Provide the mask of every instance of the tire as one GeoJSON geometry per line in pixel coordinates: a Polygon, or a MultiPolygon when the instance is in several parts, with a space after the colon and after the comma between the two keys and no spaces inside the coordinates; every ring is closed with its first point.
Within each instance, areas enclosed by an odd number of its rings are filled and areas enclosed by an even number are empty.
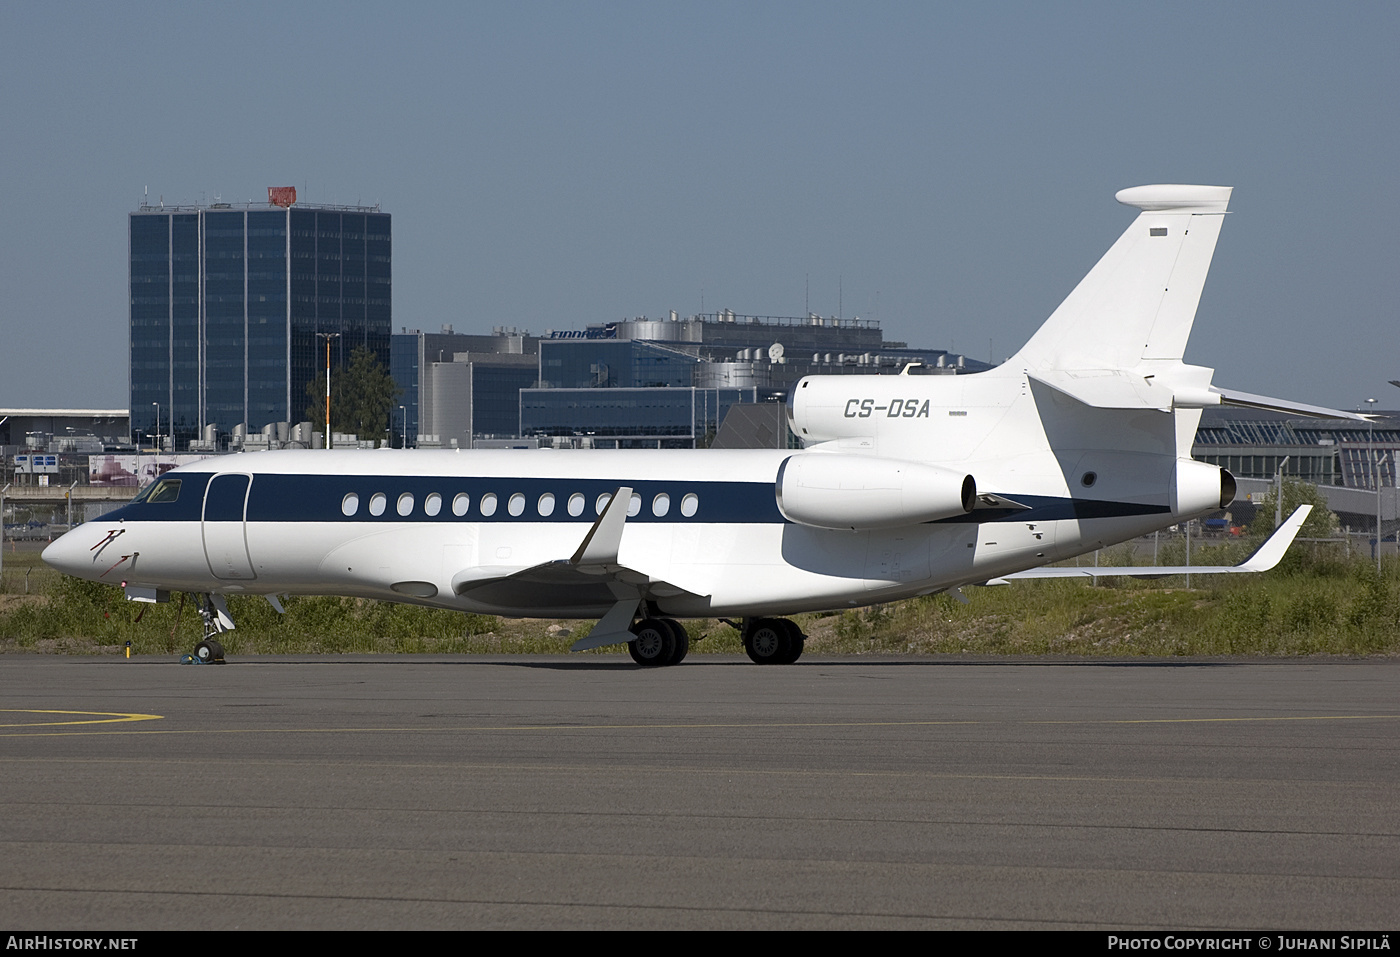
{"type": "Polygon", "coordinates": [[[224,663],[224,650],[221,644],[213,639],[206,639],[197,644],[194,650],[194,657],[204,664],[224,663]]]}
{"type": "Polygon", "coordinates": [[[783,664],[792,664],[796,662],[803,652],[805,644],[805,636],[796,623],[788,619],[773,619],[786,628],[788,636],[788,648],[781,661],[777,662],[783,664]]]}
{"type": "Polygon", "coordinates": [[[628,643],[629,652],[635,663],[643,667],[657,667],[670,664],[676,653],[676,640],[671,629],[663,619],[646,619],[633,626],[631,630],[637,637],[628,643]]]}
{"type": "Polygon", "coordinates": [[[675,665],[681,663],[687,655],[689,647],[689,639],[688,634],[683,624],[674,619],[661,619],[671,630],[675,645],[675,650],[668,665],[675,665]]]}
{"type": "Polygon", "coordinates": [[[786,656],[790,654],[792,643],[789,630],[783,619],[762,618],[753,622],[744,637],[744,648],[751,660],[758,664],[775,664],[786,663],[786,656]]]}

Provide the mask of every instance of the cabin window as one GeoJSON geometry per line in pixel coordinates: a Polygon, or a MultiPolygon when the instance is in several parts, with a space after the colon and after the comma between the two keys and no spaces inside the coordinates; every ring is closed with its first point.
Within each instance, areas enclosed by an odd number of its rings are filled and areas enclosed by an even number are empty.
{"type": "Polygon", "coordinates": [[[425,499],[424,504],[424,511],[427,516],[435,516],[439,514],[442,506],[442,496],[438,493],[434,492],[429,494],[425,499]]]}
{"type": "Polygon", "coordinates": [[[629,517],[634,517],[640,513],[642,505],[642,497],[639,493],[633,492],[628,503],[628,511],[627,513],[629,517]]]}
{"type": "Polygon", "coordinates": [[[595,510],[596,514],[601,515],[606,508],[611,498],[611,493],[603,493],[598,496],[595,505],[595,510]]]}
{"type": "Polygon", "coordinates": [[[692,517],[698,512],[698,496],[694,493],[688,493],[681,499],[681,512],[684,517],[692,517]]]}
{"type": "Polygon", "coordinates": [[[172,503],[177,500],[182,480],[176,479],[163,479],[157,483],[146,499],[148,504],[172,503]]]}
{"type": "Polygon", "coordinates": [[[568,504],[568,512],[570,516],[577,517],[583,513],[586,501],[585,496],[581,493],[575,492],[569,497],[568,504]]]}
{"type": "Polygon", "coordinates": [[[358,494],[354,492],[350,492],[343,497],[341,508],[342,512],[346,517],[353,516],[357,513],[359,505],[359,499],[358,494]]]}
{"type": "Polygon", "coordinates": [[[555,498],[553,493],[546,492],[540,496],[537,505],[538,514],[543,517],[547,517],[551,515],[555,507],[555,498]]]}
{"type": "Polygon", "coordinates": [[[525,496],[521,493],[517,492],[512,494],[508,501],[508,511],[511,516],[519,516],[523,513],[525,505],[525,496]]]}
{"type": "Polygon", "coordinates": [[[414,497],[412,493],[407,492],[400,495],[397,502],[397,511],[400,516],[406,517],[412,513],[414,505],[414,497]]]}
{"type": "Polygon", "coordinates": [[[459,493],[453,498],[452,509],[454,515],[460,517],[466,515],[469,509],[470,501],[470,497],[465,493],[459,493]]]}
{"type": "Polygon", "coordinates": [[[482,498],[480,502],[480,511],[483,516],[493,516],[497,507],[497,497],[495,493],[487,493],[482,498]]]}
{"type": "Polygon", "coordinates": [[[379,516],[383,514],[386,508],[387,498],[385,494],[381,492],[377,492],[372,495],[369,504],[369,510],[372,516],[379,516]]]}
{"type": "Polygon", "coordinates": [[[668,513],[670,506],[669,494],[663,492],[656,495],[653,500],[652,507],[653,514],[657,517],[663,517],[668,513]]]}

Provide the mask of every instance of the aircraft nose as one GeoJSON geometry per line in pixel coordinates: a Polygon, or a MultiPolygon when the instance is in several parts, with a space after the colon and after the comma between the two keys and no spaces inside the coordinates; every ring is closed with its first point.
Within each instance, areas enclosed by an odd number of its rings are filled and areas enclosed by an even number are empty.
{"type": "Polygon", "coordinates": [[[97,550],[95,546],[101,541],[103,533],[87,526],[82,526],[66,533],[46,547],[41,554],[42,561],[59,571],[76,577],[87,578],[93,577],[93,571],[97,550]]]}

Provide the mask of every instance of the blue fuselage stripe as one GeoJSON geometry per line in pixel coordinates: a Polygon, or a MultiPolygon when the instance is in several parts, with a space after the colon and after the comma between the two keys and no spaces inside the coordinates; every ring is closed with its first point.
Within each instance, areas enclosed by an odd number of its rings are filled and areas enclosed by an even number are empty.
{"type": "MultiPolygon", "coordinates": [[[[598,498],[629,482],[599,479],[343,475],[255,474],[246,498],[247,522],[374,523],[439,522],[593,523],[598,515],[598,498]],[[569,498],[576,493],[584,495],[584,508],[578,516],[569,514],[569,498]],[[456,515],[452,504],[458,494],[465,494],[470,502],[465,514],[456,515]],[[427,499],[436,492],[441,504],[436,515],[426,514],[427,499]],[[554,510],[548,515],[540,514],[540,499],[552,493],[554,510]],[[511,515],[510,500],[515,494],[524,496],[520,515],[511,515]],[[359,499],[353,514],[346,515],[343,503],[351,492],[359,499]],[[489,516],[481,511],[484,497],[495,495],[495,511],[489,516]],[[406,493],[412,496],[412,508],[400,515],[399,502],[406,493]],[[385,497],[381,513],[376,515],[370,505],[377,494],[385,497]]],[[[641,501],[640,512],[628,518],[628,523],[784,524],[771,482],[664,481],[630,482],[641,501]],[[669,499],[665,515],[655,515],[654,503],[662,493],[669,499]],[[686,495],[695,495],[696,511],[686,516],[682,507],[686,495]]],[[[214,482],[206,513],[206,495],[211,473],[179,473],[183,482],[176,502],[133,502],[103,516],[104,521],[120,520],[174,522],[237,521],[245,486],[241,475],[224,474],[214,482]]],[[[1168,506],[1057,497],[1016,495],[1012,498],[1031,507],[1024,509],[982,509],[934,524],[976,524],[1126,517],[1169,513],[1168,506]]]]}

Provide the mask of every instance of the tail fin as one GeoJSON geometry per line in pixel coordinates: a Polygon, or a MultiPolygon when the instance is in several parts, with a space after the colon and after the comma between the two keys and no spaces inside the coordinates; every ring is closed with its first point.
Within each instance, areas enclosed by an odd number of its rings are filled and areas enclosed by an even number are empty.
{"type": "Polygon", "coordinates": [[[1233,188],[1192,185],[1152,185],[1125,189],[1115,194],[1118,202],[1143,210],[1126,231],[1008,364],[1025,370],[1124,370],[1136,368],[1145,360],[1181,360],[1233,188]]]}

